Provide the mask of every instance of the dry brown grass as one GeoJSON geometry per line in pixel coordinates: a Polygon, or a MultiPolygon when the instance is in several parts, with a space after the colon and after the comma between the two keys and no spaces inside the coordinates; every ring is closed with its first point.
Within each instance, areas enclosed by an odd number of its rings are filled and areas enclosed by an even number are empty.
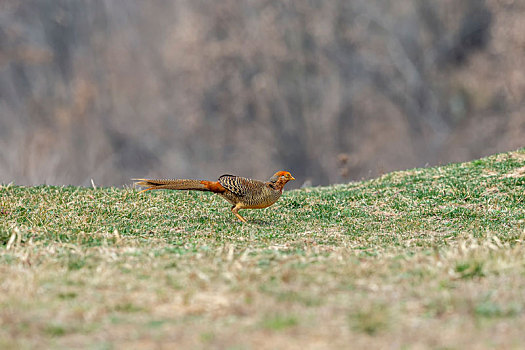
{"type": "Polygon", "coordinates": [[[217,198],[200,193],[161,192],[138,195],[135,190],[0,186],[0,199],[0,348],[158,348],[237,349],[412,348],[519,348],[525,340],[522,330],[525,326],[525,215],[523,207],[523,178],[505,177],[525,165],[523,156],[497,156],[470,163],[390,174],[376,180],[326,188],[312,188],[287,192],[275,207],[245,214],[252,224],[240,225],[231,217],[227,205],[217,198]]]}

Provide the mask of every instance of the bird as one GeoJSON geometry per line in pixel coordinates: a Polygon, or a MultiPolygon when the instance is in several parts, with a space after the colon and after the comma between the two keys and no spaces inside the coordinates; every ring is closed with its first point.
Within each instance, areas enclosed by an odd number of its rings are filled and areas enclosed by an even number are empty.
{"type": "Polygon", "coordinates": [[[232,204],[231,211],[239,220],[246,223],[246,219],[238,213],[240,209],[260,209],[268,207],[275,203],[281,197],[284,185],[295,178],[287,171],[278,171],[267,181],[261,181],[228,174],[222,175],[215,181],[184,179],[133,179],[137,186],[148,187],[138,193],[142,193],[151,190],[161,189],[178,190],[187,190],[206,191],[216,193],[232,204]]]}

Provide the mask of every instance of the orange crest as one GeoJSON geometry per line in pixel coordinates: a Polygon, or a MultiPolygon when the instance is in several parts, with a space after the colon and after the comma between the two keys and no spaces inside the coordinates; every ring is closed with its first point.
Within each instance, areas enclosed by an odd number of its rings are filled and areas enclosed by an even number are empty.
{"type": "Polygon", "coordinates": [[[273,175],[271,179],[274,181],[276,181],[279,179],[283,179],[286,181],[295,180],[295,179],[291,174],[290,172],[286,171],[278,171],[273,175]]]}

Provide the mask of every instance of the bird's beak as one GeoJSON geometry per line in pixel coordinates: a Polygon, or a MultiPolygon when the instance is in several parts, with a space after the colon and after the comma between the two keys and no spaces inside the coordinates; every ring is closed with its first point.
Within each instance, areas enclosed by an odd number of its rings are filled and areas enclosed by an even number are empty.
{"type": "Polygon", "coordinates": [[[290,179],[291,180],[295,180],[295,179],[292,175],[290,179]]]}

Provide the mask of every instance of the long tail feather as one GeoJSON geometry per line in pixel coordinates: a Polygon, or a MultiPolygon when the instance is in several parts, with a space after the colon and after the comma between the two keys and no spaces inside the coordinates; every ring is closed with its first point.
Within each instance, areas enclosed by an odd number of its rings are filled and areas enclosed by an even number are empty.
{"type": "Polygon", "coordinates": [[[196,180],[184,179],[134,179],[136,185],[142,186],[147,188],[138,193],[144,192],[150,190],[162,189],[179,190],[195,190],[202,191],[223,192],[225,189],[217,182],[196,180]]]}

